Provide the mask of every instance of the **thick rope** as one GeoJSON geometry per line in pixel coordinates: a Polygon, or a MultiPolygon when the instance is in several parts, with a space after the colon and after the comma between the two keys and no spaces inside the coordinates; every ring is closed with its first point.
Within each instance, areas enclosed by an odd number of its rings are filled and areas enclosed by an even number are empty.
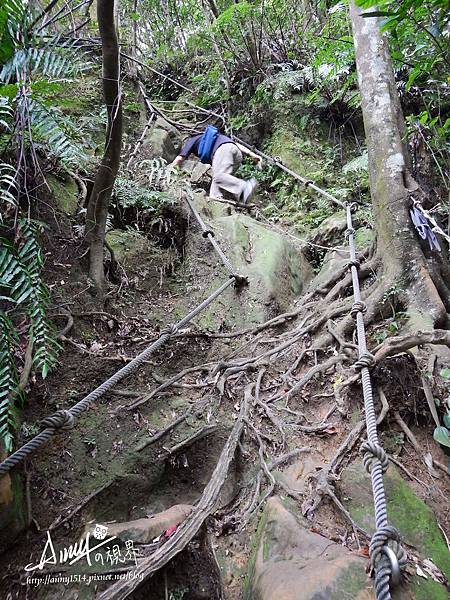
{"type": "Polygon", "coordinates": [[[43,430],[32,439],[0,463],[0,477],[22,462],[44,444],[60,430],[67,430],[73,428],[79,415],[85,411],[97,400],[120,381],[138,369],[148,358],[152,354],[167,342],[177,331],[181,329],[200,313],[229,287],[236,281],[232,276],[176,324],[168,326],[160,332],[159,338],[132,360],[94,390],[68,410],[61,410],[46,418],[42,422],[43,430]]]}
{"type": "Polygon", "coordinates": [[[400,537],[396,529],[388,524],[386,496],[383,481],[383,473],[387,470],[388,464],[387,454],[378,442],[377,425],[371,379],[369,369],[373,364],[374,360],[372,354],[368,352],[363,314],[367,308],[361,298],[358,270],[359,264],[356,258],[356,248],[354,238],[355,231],[352,224],[352,204],[348,202],[346,206],[347,218],[347,227],[346,236],[348,240],[350,255],[349,266],[351,270],[354,300],[351,312],[356,321],[358,348],[358,359],[354,366],[361,371],[361,378],[368,440],[361,446],[364,453],[364,466],[371,476],[374,500],[376,529],[370,544],[370,559],[375,572],[375,588],[377,600],[391,600],[390,584],[394,570],[397,565],[393,565],[389,557],[391,553],[388,549],[392,550],[400,568],[406,566],[406,554],[400,543],[400,537]]]}
{"type": "Polygon", "coordinates": [[[248,284],[248,279],[238,274],[229,260],[220,247],[214,236],[214,232],[206,225],[188,195],[186,193],[185,198],[187,203],[194,217],[202,230],[202,236],[208,239],[211,244],[229,273],[230,277],[234,278],[237,284],[244,285],[248,284]]]}

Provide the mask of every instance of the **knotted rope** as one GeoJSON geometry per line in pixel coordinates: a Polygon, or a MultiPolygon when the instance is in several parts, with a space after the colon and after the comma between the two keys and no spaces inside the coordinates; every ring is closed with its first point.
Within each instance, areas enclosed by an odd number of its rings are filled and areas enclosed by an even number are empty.
{"type": "Polygon", "coordinates": [[[390,585],[398,583],[400,579],[400,569],[406,565],[406,554],[400,543],[400,536],[396,529],[388,524],[386,499],[383,481],[383,474],[388,468],[388,459],[386,453],[379,443],[371,379],[369,369],[374,365],[374,358],[367,348],[366,335],[363,314],[366,310],[366,305],[361,299],[358,271],[359,263],[356,258],[356,248],[354,238],[355,231],[352,222],[352,204],[346,204],[347,226],[346,236],[348,240],[350,256],[349,266],[351,270],[354,300],[351,310],[351,314],[356,320],[358,348],[358,359],[353,366],[361,371],[361,378],[368,440],[362,446],[364,465],[371,477],[374,501],[376,529],[371,541],[369,549],[371,563],[375,572],[375,590],[377,600],[391,600],[390,585]]]}

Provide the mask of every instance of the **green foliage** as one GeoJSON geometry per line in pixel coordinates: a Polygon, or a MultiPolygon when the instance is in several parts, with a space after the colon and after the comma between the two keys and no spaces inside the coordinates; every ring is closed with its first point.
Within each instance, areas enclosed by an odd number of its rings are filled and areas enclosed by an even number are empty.
{"type": "Polygon", "coordinates": [[[14,425],[15,405],[18,395],[18,383],[17,368],[15,364],[15,346],[17,342],[12,319],[19,314],[26,314],[29,323],[28,334],[33,346],[33,367],[44,379],[56,363],[59,347],[53,327],[47,317],[49,293],[41,277],[43,262],[43,256],[37,239],[38,225],[22,218],[18,224],[18,239],[16,245],[0,237],[0,299],[5,309],[0,311],[0,422],[0,436],[9,449],[12,439],[11,429],[14,425]]]}
{"type": "Polygon", "coordinates": [[[12,432],[16,424],[16,410],[15,405],[12,399],[18,396],[18,377],[17,370],[14,358],[14,347],[17,342],[17,337],[14,330],[14,326],[7,314],[0,309],[0,439],[2,440],[7,451],[11,451],[13,440],[12,432]]]}
{"type": "Polygon", "coordinates": [[[67,166],[79,166],[87,163],[88,157],[82,148],[80,144],[75,141],[77,134],[75,130],[75,123],[63,115],[57,107],[53,107],[51,111],[42,103],[36,100],[32,100],[29,104],[32,132],[32,140],[36,147],[41,147],[46,153],[54,156],[67,166]]]}
{"type": "Polygon", "coordinates": [[[114,191],[113,206],[120,207],[124,209],[133,207],[139,209],[157,213],[161,211],[162,207],[172,201],[169,195],[164,192],[151,190],[141,186],[133,180],[122,176],[117,176],[115,184],[114,191]]]}
{"type": "MultiPolygon", "coordinates": [[[[6,163],[0,162],[0,205],[8,205],[13,207],[17,207],[17,188],[15,178],[15,169],[10,165],[6,163]]],[[[2,211],[0,211],[0,223],[4,222],[3,221],[2,211]]]]}
{"type": "Polygon", "coordinates": [[[16,32],[20,29],[20,25],[23,21],[25,17],[25,10],[21,0],[3,0],[2,4],[0,7],[0,64],[2,64],[9,60],[14,54],[16,32]]]}
{"type": "Polygon", "coordinates": [[[39,40],[33,40],[34,43],[44,43],[44,47],[18,47],[12,57],[5,63],[0,71],[0,81],[6,85],[17,79],[17,74],[26,73],[33,73],[33,78],[40,77],[44,78],[49,81],[56,80],[60,81],[74,78],[84,71],[89,68],[89,63],[78,61],[72,51],[73,45],[62,43],[58,36],[42,42],[39,40]]]}
{"type": "Polygon", "coordinates": [[[347,163],[343,167],[343,172],[346,173],[362,171],[367,171],[368,167],[368,154],[365,150],[361,155],[353,159],[347,163]]]}
{"type": "Polygon", "coordinates": [[[450,456],[450,438],[448,429],[444,426],[440,426],[435,428],[433,436],[435,440],[441,447],[446,454],[450,456]]]}
{"type": "Polygon", "coordinates": [[[13,313],[19,309],[27,314],[30,324],[30,335],[33,341],[34,352],[33,365],[39,371],[44,379],[55,364],[59,345],[56,340],[53,328],[46,316],[49,302],[49,292],[41,277],[41,272],[43,264],[43,256],[37,239],[38,225],[22,218],[19,222],[20,245],[14,245],[5,239],[1,239],[0,260],[0,286],[4,290],[2,298],[6,303],[8,313],[13,313]]]}

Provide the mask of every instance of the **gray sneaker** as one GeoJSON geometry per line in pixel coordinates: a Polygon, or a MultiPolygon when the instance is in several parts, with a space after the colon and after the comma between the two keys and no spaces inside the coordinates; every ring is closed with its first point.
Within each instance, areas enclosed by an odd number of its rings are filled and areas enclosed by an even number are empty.
{"type": "Polygon", "coordinates": [[[255,178],[251,178],[251,179],[245,182],[245,186],[243,191],[241,195],[241,201],[243,204],[247,204],[247,203],[253,196],[255,192],[258,187],[258,183],[256,179],[255,178]]]}

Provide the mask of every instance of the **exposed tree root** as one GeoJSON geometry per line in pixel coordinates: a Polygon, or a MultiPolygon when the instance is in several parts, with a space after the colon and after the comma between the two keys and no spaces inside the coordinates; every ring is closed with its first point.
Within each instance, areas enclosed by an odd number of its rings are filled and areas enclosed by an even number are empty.
{"type": "Polygon", "coordinates": [[[137,577],[129,581],[119,581],[111,586],[99,596],[99,600],[123,600],[140,585],[166,564],[175,556],[184,549],[200,529],[207,517],[213,513],[217,506],[221,490],[225,480],[247,417],[249,408],[249,397],[254,384],[249,384],[245,391],[238,418],[223,449],[216,467],[199,501],[191,513],[172,536],[157,550],[150,556],[142,560],[135,570],[137,577]]]}
{"type": "Polygon", "coordinates": [[[450,346],[450,331],[440,329],[436,329],[431,331],[418,331],[414,334],[401,336],[391,337],[386,340],[375,349],[375,360],[377,364],[388,356],[402,352],[423,344],[433,344],[450,346]]]}

